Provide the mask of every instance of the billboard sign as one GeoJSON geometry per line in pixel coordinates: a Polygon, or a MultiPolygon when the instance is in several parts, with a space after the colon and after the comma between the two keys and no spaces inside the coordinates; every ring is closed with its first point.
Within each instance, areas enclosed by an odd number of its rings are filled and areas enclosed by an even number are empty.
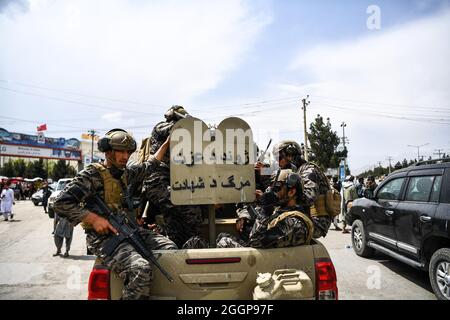
{"type": "Polygon", "coordinates": [[[16,145],[4,144],[0,142],[0,156],[8,156],[17,157],[34,158],[57,159],[75,161],[81,161],[81,150],[61,149],[55,149],[43,147],[38,147],[22,145],[16,145]]]}
{"type": "Polygon", "coordinates": [[[251,129],[246,122],[238,118],[226,118],[213,132],[202,120],[195,118],[186,118],[177,122],[172,129],[170,141],[170,164],[171,202],[176,205],[222,204],[228,203],[251,202],[255,201],[254,143],[251,129]]]}
{"type": "Polygon", "coordinates": [[[57,159],[81,161],[81,157],[80,140],[73,138],[69,139],[61,138],[53,138],[45,137],[44,133],[39,131],[38,135],[32,135],[10,132],[0,127],[0,156],[24,157],[35,158],[57,159]]]}

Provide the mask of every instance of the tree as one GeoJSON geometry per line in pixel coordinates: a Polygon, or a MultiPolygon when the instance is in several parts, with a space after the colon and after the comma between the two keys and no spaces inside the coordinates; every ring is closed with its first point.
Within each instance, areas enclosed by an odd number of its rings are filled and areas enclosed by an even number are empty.
{"type": "Polygon", "coordinates": [[[45,179],[47,179],[47,171],[44,165],[44,163],[43,159],[39,159],[39,160],[33,162],[33,177],[39,177],[45,179]]]}
{"type": "Polygon", "coordinates": [[[54,166],[53,167],[51,173],[51,178],[55,181],[57,181],[62,178],[66,178],[75,176],[77,172],[76,171],[70,164],[66,164],[66,160],[58,160],[54,166]]]}
{"type": "Polygon", "coordinates": [[[396,170],[403,168],[402,167],[402,165],[399,160],[395,165],[394,168],[396,170]]]}
{"type": "Polygon", "coordinates": [[[310,126],[310,133],[308,133],[308,139],[310,143],[311,160],[317,164],[323,169],[332,168],[337,168],[341,159],[342,158],[347,156],[347,150],[340,152],[336,152],[336,148],[339,144],[340,140],[336,132],[332,130],[329,118],[327,118],[327,123],[324,124],[323,117],[318,114],[314,122],[310,126]]]}
{"type": "Polygon", "coordinates": [[[24,177],[26,170],[26,164],[24,160],[22,159],[18,159],[14,161],[13,162],[13,167],[15,172],[15,176],[20,177],[24,177]]]}
{"type": "Polygon", "coordinates": [[[8,161],[10,162],[5,163],[1,171],[1,175],[8,177],[12,177],[16,176],[15,173],[14,167],[12,161],[8,161]]]}
{"type": "Polygon", "coordinates": [[[402,168],[404,168],[408,167],[408,162],[406,158],[405,158],[402,163],[402,168]]]}

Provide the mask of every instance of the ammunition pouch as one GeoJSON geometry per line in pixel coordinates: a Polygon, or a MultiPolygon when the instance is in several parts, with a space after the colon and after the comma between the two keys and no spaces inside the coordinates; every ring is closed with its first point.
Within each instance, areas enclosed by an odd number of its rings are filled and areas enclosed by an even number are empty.
{"type": "Polygon", "coordinates": [[[319,195],[313,206],[311,206],[310,212],[313,217],[325,216],[329,216],[332,218],[340,214],[341,200],[341,196],[335,189],[331,189],[325,194],[319,195]]]}

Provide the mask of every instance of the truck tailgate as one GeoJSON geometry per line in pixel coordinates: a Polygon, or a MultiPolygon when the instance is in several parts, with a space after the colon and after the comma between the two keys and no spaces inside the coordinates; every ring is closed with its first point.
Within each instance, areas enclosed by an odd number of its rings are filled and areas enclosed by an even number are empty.
{"type": "MultiPolygon", "coordinates": [[[[302,246],[271,249],[239,248],[217,249],[196,249],[165,251],[153,251],[156,256],[160,255],[158,261],[175,280],[171,283],[165,278],[156,267],[153,267],[153,280],[151,284],[151,294],[153,299],[184,299],[188,300],[207,299],[252,299],[253,291],[256,285],[256,280],[258,273],[272,272],[278,269],[295,269],[304,271],[315,284],[314,253],[315,244],[302,246]]],[[[122,289],[122,281],[112,272],[111,281],[111,299],[119,299],[122,289]]]]}

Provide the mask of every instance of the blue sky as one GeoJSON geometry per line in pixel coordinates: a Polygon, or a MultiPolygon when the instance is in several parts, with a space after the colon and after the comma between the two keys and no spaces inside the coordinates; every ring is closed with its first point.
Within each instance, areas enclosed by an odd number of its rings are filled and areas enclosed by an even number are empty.
{"type": "Polygon", "coordinates": [[[439,148],[450,153],[449,63],[450,1],[297,1],[131,1],[88,1],[23,0],[13,2],[3,1],[0,6],[0,116],[0,126],[11,131],[32,133],[38,124],[48,122],[48,136],[78,137],[92,127],[103,133],[109,128],[120,126],[133,132],[138,140],[146,136],[171,104],[183,104],[192,113],[210,123],[217,123],[229,115],[238,114],[252,126],[258,143],[265,145],[270,137],[276,139],[289,138],[304,141],[299,101],[309,93],[308,122],[312,121],[317,113],[330,118],[334,130],[341,134],[340,122],[345,121],[350,142],[349,164],[357,171],[382,161],[386,165],[386,156],[392,156],[395,161],[414,157],[418,151],[406,145],[430,144],[422,150],[428,156],[439,148]],[[368,30],[366,23],[370,15],[366,11],[370,5],[376,5],[381,12],[380,30],[368,30]]]}

